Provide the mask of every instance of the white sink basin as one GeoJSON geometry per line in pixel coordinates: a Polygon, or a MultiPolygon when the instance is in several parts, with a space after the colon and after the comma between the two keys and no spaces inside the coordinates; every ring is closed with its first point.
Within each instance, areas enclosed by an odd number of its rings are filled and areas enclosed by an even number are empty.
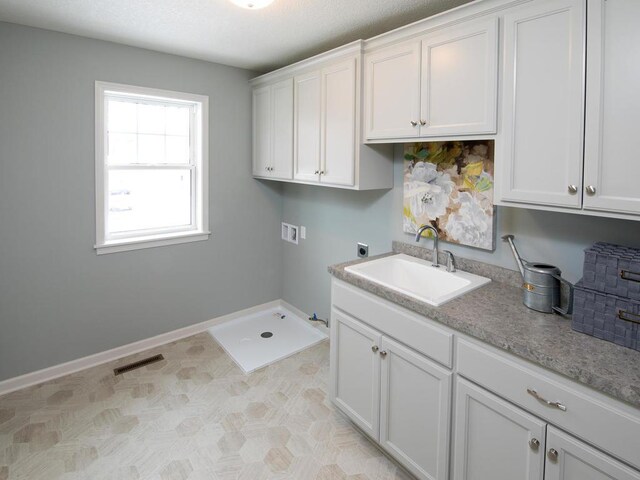
{"type": "Polygon", "coordinates": [[[399,254],[347,267],[346,271],[396,291],[434,306],[438,306],[489,283],[490,279],[469,273],[458,271],[454,273],[447,272],[444,266],[437,268],[432,266],[430,261],[420,259],[403,254],[399,254]]]}

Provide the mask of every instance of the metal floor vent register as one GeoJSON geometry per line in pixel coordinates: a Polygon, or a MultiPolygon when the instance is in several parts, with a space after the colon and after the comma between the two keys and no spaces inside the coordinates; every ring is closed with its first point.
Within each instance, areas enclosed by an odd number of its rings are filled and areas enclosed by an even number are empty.
{"type": "Polygon", "coordinates": [[[114,369],[114,375],[119,375],[157,362],[164,360],[162,353],[157,355],[140,360],[114,369]]]}

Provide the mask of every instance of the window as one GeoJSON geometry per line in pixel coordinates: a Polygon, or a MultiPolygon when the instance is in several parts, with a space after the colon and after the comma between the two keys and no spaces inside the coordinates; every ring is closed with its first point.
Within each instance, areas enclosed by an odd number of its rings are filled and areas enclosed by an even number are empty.
{"type": "Polygon", "coordinates": [[[96,249],[99,254],[208,239],[208,97],[197,95],[101,82],[96,82],[96,249]]]}

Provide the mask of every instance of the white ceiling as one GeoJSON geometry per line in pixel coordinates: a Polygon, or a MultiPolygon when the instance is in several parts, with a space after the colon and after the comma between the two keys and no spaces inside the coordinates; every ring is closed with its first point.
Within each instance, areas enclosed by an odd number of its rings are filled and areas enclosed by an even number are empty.
{"type": "Polygon", "coordinates": [[[360,38],[367,38],[465,3],[471,0],[277,0],[265,9],[251,10],[239,8],[227,0],[0,0],[0,20],[131,45],[265,72],[360,38]]]}

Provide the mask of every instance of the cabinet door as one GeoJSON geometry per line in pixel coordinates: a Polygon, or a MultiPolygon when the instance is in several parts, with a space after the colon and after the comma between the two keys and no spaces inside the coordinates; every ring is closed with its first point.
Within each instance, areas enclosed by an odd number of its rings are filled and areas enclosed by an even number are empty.
{"type": "Polygon", "coordinates": [[[380,365],[380,358],[378,354],[382,335],[362,323],[334,310],[333,309],[331,332],[331,376],[332,396],[335,404],[357,425],[375,440],[379,438],[380,365]]]}
{"type": "Polygon", "coordinates": [[[548,451],[547,455],[545,480],[640,480],[640,472],[629,468],[605,454],[550,426],[547,433],[547,445],[548,451]]]}
{"type": "Polygon", "coordinates": [[[253,119],[252,126],[253,130],[252,134],[253,162],[253,176],[270,176],[269,168],[271,161],[271,86],[266,86],[253,90],[253,119]]]}
{"type": "Polygon", "coordinates": [[[380,353],[381,363],[380,444],[418,478],[428,480],[448,480],[450,408],[451,398],[451,372],[437,365],[411,350],[383,336],[380,353]]]}
{"type": "Polygon", "coordinates": [[[321,182],[343,185],[354,185],[355,155],[355,120],[356,98],[356,59],[351,59],[326,68],[322,72],[322,121],[321,144],[321,182]]]}
{"type": "Polygon", "coordinates": [[[321,102],[321,76],[319,70],[299,76],[294,79],[294,170],[294,176],[295,180],[319,181],[320,159],[321,102]]]}
{"type": "Polygon", "coordinates": [[[457,134],[479,134],[496,132],[498,53],[498,18],[491,18],[473,21],[457,26],[448,28],[425,37],[422,43],[421,136],[437,136],[457,134]]]}
{"type": "Polygon", "coordinates": [[[555,206],[580,208],[582,203],[583,130],[585,27],[585,0],[542,0],[511,9],[505,16],[504,49],[505,47],[503,104],[504,145],[500,183],[501,200],[555,206]]]}
{"type": "Polygon", "coordinates": [[[291,179],[293,168],[293,79],[288,79],[272,86],[272,130],[271,134],[272,140],[272,177],[283,179],[291,179]]]}
{"type": "Polygon", "coordinates": [[[588,36],[586,134],[585,139],[584,209],[612,211],[624,213],[640,214],[640,188],[637,183],[640,176],[640,163],[630,147],[637,136],[640,119],[640,48],[640,31],[637,26],[640,19],[640,3],[636,0],[589,0],[588,36]]]}
{"type": "Polygon", "coordinates": [[[420,78],[420,41],[412,41],[402,44],[382,49],[365,56],[365,135],[367,139],[388,139],[414,137],[419,136],[420,78]]]}
{"type": "Polygon", "coordinates": [[[459,377],[457,381],[454,453],[454,480],[542,480],[544,473],[545,433],[546,423],[477,386],[459,377]]]}

